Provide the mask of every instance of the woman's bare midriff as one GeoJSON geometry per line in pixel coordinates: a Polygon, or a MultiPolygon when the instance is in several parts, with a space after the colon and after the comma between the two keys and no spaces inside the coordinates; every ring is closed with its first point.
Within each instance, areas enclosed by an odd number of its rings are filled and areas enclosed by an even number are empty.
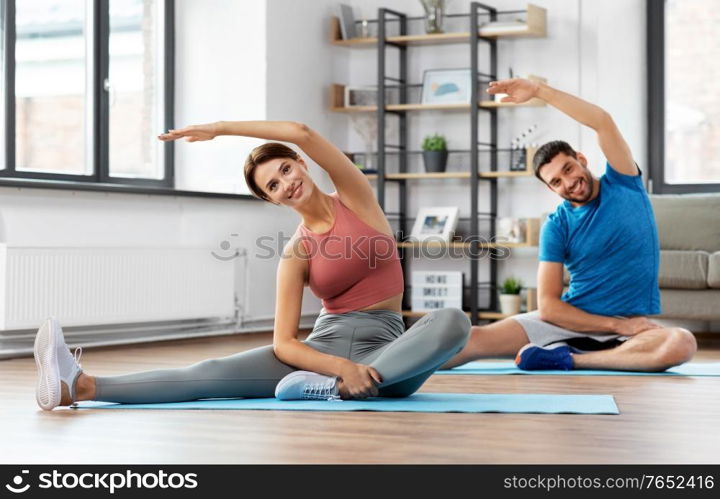
{"type": "Polygon", "coordinates": [[[401,293],[387,299],[364,308],[360,309],[360,311],[375,310],[391,310],[396,312],[401,313],[402,309],[402,300],[403,294],[401,293]]]}

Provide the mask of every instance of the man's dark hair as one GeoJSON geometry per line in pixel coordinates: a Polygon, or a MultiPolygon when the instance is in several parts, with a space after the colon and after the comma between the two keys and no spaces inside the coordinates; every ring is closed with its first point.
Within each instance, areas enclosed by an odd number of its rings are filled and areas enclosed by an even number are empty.
{"type": "Polygon", "coordinates": [[[562,153],[577,159],[577,153],[567,142],[556,140],[547,143],[541,146],[534,155],[533,162],[533,169],[536,177],[544,183],[546,183],[540,175],[540,169],[554,159],[557,154],[562,153]]]}

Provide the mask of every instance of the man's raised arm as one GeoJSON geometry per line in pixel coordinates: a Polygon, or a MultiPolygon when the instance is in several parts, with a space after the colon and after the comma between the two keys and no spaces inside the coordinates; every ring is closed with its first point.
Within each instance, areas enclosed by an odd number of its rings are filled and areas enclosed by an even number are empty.
{"type": "Polygon", "coordinates": [[[580,123],[589,127],[596,131],[600,148],[608,161],[617,172],[627,175],[638,175],[639,171],[634,162],[630,149],[609,113],[598,106],[572,95],[553,88],[543,83],[517,78],[491,82],[487,92],[491,94],[503,93],[508,94],[501,102],[523,103],[532,98],[539,98],[561,111],[580,123]]]}

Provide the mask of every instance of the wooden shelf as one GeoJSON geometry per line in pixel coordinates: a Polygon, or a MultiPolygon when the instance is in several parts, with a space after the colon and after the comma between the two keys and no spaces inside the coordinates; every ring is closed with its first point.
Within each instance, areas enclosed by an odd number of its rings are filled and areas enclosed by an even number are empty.
{"type": "MultiPolygon", "coordinates": [[[[470,104],[452,104],[434,105],[412,104],[395,104],[385,106],[386,111],[459,111],[470,110],[470,104]]],[[[478,107],[483,108],[500,108],[523,107],[541,107],[547,104],[539,99],[533,99],[525,103],[520,104],[489,101],[482,101],[478,103],[478,107]]],[[[377,112],[377,106],[353,106],[349,107],[343,106],[330,106],[330,112],[349,113],[377,112]]]]}
{"type": "Polygon", "coordinates": [[[331,112],[346,113],[374,112],[378,111],[376,106],[360,106],[346,107],[334,106],[329,108],[331,112]]]}
{"type": "MultiPolygon", "coordinates": [[[[438,45],[458,43],[469,43],[470,36],[468,32],[461,32],[457,33],[425,34],[386,37],[386,41],[389,43],[408,46],[419,45],[438,45]]],[[[370,38],[355,38],[347,40],[337,39],[330,40],[332,44],[338,46],[342,46],[351,48],[376,47],[378,43],[378,39],[374,37],[370,38]]],[[[339,27],[339,21],[335,16],[332,20],[333,24],[337,23],[339,27]]]]}
{"type": "MultiPolygon", "coordinates": [[[[546,37],[546,9],[532,4],[528,4],[525,25],[502,28],[489,25],[479,27],[478,36],[486,38],[542,37],[546,37]]],[[[387,37],[385,42],[408,46],[419,45],[437,45],[459,43],[470,43],[470,32],[458,32],[454,33],[426,34],[397,36],[387,37]]],[[[378,46],[378,38],[355,38],[347,40],[342,40],[339,19],[334,16],[331,20],[331,41],[333,45],[351,48],[366,48],[378,46]]]]}
{"type": "Polygon", "coordinates": [[[478,319],[498,320],[504,319],[510,317],[512,316],[508,314],[503,314],[499,312],[479,312],[478,315],[478,319]]]}
{"type": "MultiPolygon", "coordinates": [[[[470,179],[470,172],[452,172],[450,173],[417,173],[395,174],[387,174],[384,178],[391,180],[401,180],[405,179],[412,180],[435,179],[470,179]]],[[[526,177],[530,177],[534,176],[534,172],[525,170],[526,171],[511,171],[489,172],[481,172],[477,175],[482,178],[526,177]]],[[[371,180],[377,180],[378,174],[369,174],[365,176],[371,180]]]]}
{"type": "MultiPolygon", "coordinates": [[[[471,176],[470,172],[440,172],[436,173],[394,173],[386,174],[384,179],[391,180],[414,180],[437,179],[469,179],[471,176]]],[[[534,175],[532,165],[532,161],[536,151],[536,148],[527,148],[526,153],[526,169],[521,171],[499,171],[479,172],[477,177],[484,178],[530,177],[534,175]]],[[[367,174],[368,178],[374,180],[378,178],[378,174],[367,174]]]]}
{"type": "MultiPolygon", "coordinates": [[[[470,172],[448,172],[446,173],[415,173],[393,174],[386,174],[385,178],[392,180],[400,180],[407,179],[412,180],[435,179],[468,179],[471,177],[470,172]]],[[[526,171],[517,171],[479,172],[477,177],[484,178],[520,177],[527,176],[535,176],[532,171],[524,170],[526,171]]]]}
{"type": "MultiPolygon", "coordinates": [[[[525,237],[526,241],[521,243],[515,242],[489,242],[479,243],[479,248],[533,248],[538,246],[539,242],[540,218],[524,218],[525,222],[525,237]]],[[[397,242],[398,248],[433,247],[470,248],[471,243],[467,242],[452,242],[430,241],[425,242],[418,241],[414,242],[397,242]]]]}
{"type": "Polygon", "coordinates": [[[529,177],[534,176],[534,172],[531,170],[524,170],[522,171],[507,171],[487,172],[483,172],[479,173],[479,176],[485,178],[492,178],[515,177],[529,177]]]}
{"type": "MultiPolygon", "coordinates": [[[[365,106],[345,106],[345,85],[339,84],[332,84],[330,88],[330,111],[341,113],[356,113],[377,112],[377,105],[365,106]]],[[[459,104],[390,104],[385,106],[385,111],[397,111],[401,112],[422,111],[468,111],[471,107],[469,103],[463,103],[459,104]]],[[[493,100],[485,100],[478,103],[478,107],[489,109],[519,107],[540,107],[546,105],[545,101],[538,99],[533,99],[522,104],[496,102],[493,100]]]]}
{"type": "Polygon", "coordinates": [[[519,104],[504,102],[486,101],[482,101],[479,103],[479,107],[484,108],[494,108],[517,107],[541,107],[546,105],[545,101],[540,99],[534,98],[527,102],[519,104]]]}
{"type": "Polygon", "coordinates": [[[385,178],[393,180],[414,179],[470,179],[470,172],[445,172],[443,173],[408,173],[386,174],[385,178]]]}

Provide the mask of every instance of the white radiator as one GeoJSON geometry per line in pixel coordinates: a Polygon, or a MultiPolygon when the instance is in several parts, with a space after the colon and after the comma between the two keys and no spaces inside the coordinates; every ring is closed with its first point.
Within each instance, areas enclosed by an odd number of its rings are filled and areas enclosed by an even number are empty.
{"type": "Polygon", "coordinates": [[[146,248],[37,248],[0,245],[0,330],[34,329],[48,316],[56,316],[64,326],[106,325],[196,319],[232,318],[235,314],[235,261],[222,261],[213,257],[210,249],[146,248]]]}

